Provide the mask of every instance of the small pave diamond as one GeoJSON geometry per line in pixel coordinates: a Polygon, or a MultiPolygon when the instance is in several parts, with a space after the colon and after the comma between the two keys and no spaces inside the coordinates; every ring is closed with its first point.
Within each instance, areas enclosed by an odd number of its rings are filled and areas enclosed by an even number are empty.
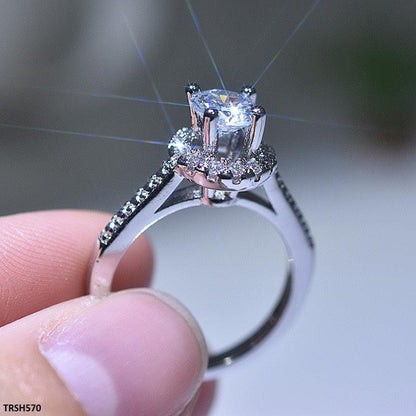
{"type": "Polygon", "coordinates": [[[208,174],[207,177],[208,181],[213,182],[215,182],[216,181],[218,176],[216,171],[215,173],[215,171],[211,169],[208,174]]]}
{"type": "Polygon", "coordinates": [[[123,209],[123,208],[119,210],[116,214],[116,216],[122,220],[123,222],[128,216],[128,215],[123,209]]]}
{"type": "Polygon", "coordinates": [[[131,215],[134,211],[136,209],[136,205],[135,205],[129,201],[127,201],[121,209],[120,212],[127,217],[131,215]]]}
{"type": "Polygon", "coordinates": [[[195,131],[192,129],[184,127],[178,130],[172,138],[168,145],[168,149],[172,157],[178,157],[186,153],[190,152],[191,148],[191,143],[196,140],[200,139],[201,135],[200,131],[195,131]]]}
{"type": "Polygon", "coordinates": [[[152,188],[156,187],[162,183],[163,181],[164,180],[160,177],[156,175],[154,175],[150,178],[149,183],[149,185],[153,187],[152,188]]]}
{"type": "Polygon", "coordinates": [[[117,214],[113,216],[111,220],[114,223],[118,226],[121,226],[123,224],[124,220],[125,219],[117,214]]]}
{"type": "Polygon", "coordinates": [[[168,175],[170,172],[169,168],[166,166],[165,165],[166,162],[165,161],[161,169],[160,170],[160,174],[164,176],[168,175]]]}
{"type": "Polygon", "coordinates": [[[140,187],[136,194],[132,199],[130,202],[137,204],[140,204],[148,197],[149,193],[148,191],[140,187]]]}
{"type": "Polygon", "coordinates": [[[111,220],[107,225],[104,230],[110,233],[115,233],[118,229],[119,227],[120,226],[111,220]]]}
{"type": "Polygon", "coordinates": [[[247,168],[251,170],[256,176],[257,177],[262,173],[262,169],[260,165],[255,158],[251,158],[247,163],[247,168]]]}
{"type": "Polygon", "coordinates": [[[204,156],[201,152],[197,151],[190,154],[187,165],[187,173],[191,175],[195,174],[195,169],[197,168],[201,169],[203,168],[205,164],[205,160],[206,160],[204,156]]]}
{"type": "Polygon", "coordinates": [[[172,162],[166,161],[164,161],[161,168],[158,172],[161,176],[165,177],[171,173],[172,169],[172,162]]]}
{"type": "Polygon", "coordinates": [[[231,172],[233,176],[232,180],[234,184],[236,184],[240,183],[242,179],[242,174],[243,176],[245,172],[246,174],[246,164],[242,161],[244,160],[239,159],[231,164],[231,172]]]}
{"type": "Polygon", "coordinates": [[[151,192],[158,187],[157,186],[157,185],[151,181],[149,181],[145,184],[144,189],[150,193],[151,192]]]}
{"type": "Polygon", "coordinates": [[[194,199],[200,199],[203,195],[203,191],[202,193],[201,188],[197,188],[197,189],[192,190],[194,199]]]}
{"type": "Polygon", "coordinates": [[[217,190],[216,189],[213,193],[213,195],[212,199],[218,201],[224,201],[226,198],[226,192],[217,190]]]}
{"type": "MultiPolygon", "coordinates": [[[[211,148],[200,150],[190,150],[180,157],[179,164],[185,165],[186,171],[189,175],[193,175],[196,170],[207,173],[207,180],[214,183],[220,175],[223,178],[234,178],[234,183],[237,184],[241,182],[242,176],[249,175],[254,175],[258,181],[263,172],[273,169],[276,164],[276,156],[274,152],[269,146],[262,145],[257,151],[252,153],[252,157],[247,161],[243,158],[239,158],[234,160],[230,157],[226,158],[224,157],[219,158],[211,148]]],[[[149,189],[154,190],[151,186],[149,189]]]]}
{"type": "Polygon", "coordinates": [[[216,160],[211,160],[208,166],[208,173],[207,177],[208,181],[214,182],[216,181],[218,176],[224,169],[224,163],[220,161],[216,160]]]}
{"type": "Polygon", "coordinates": [[[112,233],[105,231],[107,230],[102,230],[99,236],[99,240],[101,244],[106,245],[107,245],[110,240],[111,240],[112,234],[112,233]]]}
{"type": "Polygon", "coordinates": [[[137,195],[139,196],[141,200],[145,200],[149,196],[149,192],[142,188],[139,188],[138,192],[137,190],[137,195]]]}
{"type": "Polygon", "coordinates": [[[195,169],[197,165],[197,164],[194,158],[189,160],[187,166],[186,171],[189,175],[193,175],[195,173],[195,169]]]}

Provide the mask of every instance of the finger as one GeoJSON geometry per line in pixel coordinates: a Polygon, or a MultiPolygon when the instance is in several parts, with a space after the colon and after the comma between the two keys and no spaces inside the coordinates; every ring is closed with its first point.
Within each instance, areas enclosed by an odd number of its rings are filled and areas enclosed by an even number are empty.
{"type": "Polygon", "coordinates": [[[115,293],[102,299],[86,297],[68,301],[19,320],[0,329],[0,403],[39,403],[44,414],[77,415],[83,410],[90,415],[176,415],[186,406],[200,386],[207,363],[206,346],[198,326],[188,311],[176,301],[166,295],[146,289],[138,289],[115,293]]]}
{"type": "MultiPolygon", "coordinates": [[[[43,211],[45,212],[27,213],[0,218],[0,227],[3,233],[0,243],[0,325],[6,324],[26,315],[60,302],[86,294],[90,255],[99,231],[108,220],[108,214],[89,211],[43,211]]],[[[116,278],[118,288],[147,285],[152,271],[152,257],[150,245],[145,237],[138,239],[120,266],[120,272],[116,278]]]]}
{"type": "Polygon", "coordinates": [[[213,403],[217,388],[217,380],[211,380],[203,383],[198,393],[197,399],[191,409],[190,415],[195,416],[204,416],[208,415],[211,409],[213,403]]]}
{"type": "Polygon", "coordinates": [[[203,383],[198,391],[179,416],[207,416],[211,409],[214,399],[215,394],[217,387],[217,380],[211,380],[203,383]]]}

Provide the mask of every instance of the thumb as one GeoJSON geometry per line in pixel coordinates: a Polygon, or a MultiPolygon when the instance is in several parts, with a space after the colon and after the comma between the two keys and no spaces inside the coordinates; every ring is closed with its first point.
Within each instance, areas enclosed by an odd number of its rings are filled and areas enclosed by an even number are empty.
{"type": "Polygon", "coordinates": [[[105,298],[82,297],[57,305],[21,319],[0,329],[0,405],[30,403],[42,405],[42,414],[65,415],[83,414],[82,409],[89,415],[174,415],[179,413],[193,397],[200,386],[207,363],[206,345],[199,327],[188,311],[175,300],[167,295],[147,289],[137,289],[115,293],[105,298]]]}

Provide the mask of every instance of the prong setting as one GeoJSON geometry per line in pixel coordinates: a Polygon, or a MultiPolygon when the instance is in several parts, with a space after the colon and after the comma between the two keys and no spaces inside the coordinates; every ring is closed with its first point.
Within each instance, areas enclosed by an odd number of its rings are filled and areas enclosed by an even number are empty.
{"type": "Polygon", "coordinates": [[[256,90],[253,86],[249,85],[246,85],[241,88],[241,93],[247,95],[251,100],[254,105],[256,102],[257,95],[256,90]]]}
{"type": "Polygon", "coordinates": [[[198,129],[198,119],[196,113],[191,104],[191,99],[193,94],[200,92],[201,90],[200,86],[196,83],[189,83],[185,89],[185,91],[190,111],[191,123],[193,129],[196,130],[198,129]]]}
{"type": "Polygon", "coordinates": [[[218,110],[213,108],[209,108],[204,111],[203,131],[204,149],[211,149],[215,151],[217,147],[217,123],[216,119],[218,118],[218,110]]]}
{"type": "Polygon", "coordinates": [[[186,86],[185,91],[185,92],[191,94],[191,95],[197,92],[201,91],[199,84],[195,83],[190,83],[186,86]]]}
{"type": "Polygon", "coordinates": [[[248,144],[248,153],[250,154],[258,149],[262,141],[263,134],[265,125],[266,116],[266,112],[264,108],[260,106],[255,106],[252,110],[252,122],[248,144]]]}
{"type": "Polygon", "coordinates": [[[266,180],[276,169],[276,157],[273,149],[261,143],[265,124],[266,113],[263,107],[255,105],[253,101],[257,91],[251,86],[244,86],[241,93],[217,89],[205,91],[200,91],[199,86],[191,83],[186,90],[193,117],[192,129],[182,128],[174,135],[168,147],[171,157],[177,160],[176,172],[204,188],[230,191],[251,189],[258,186],[266,180]]]}

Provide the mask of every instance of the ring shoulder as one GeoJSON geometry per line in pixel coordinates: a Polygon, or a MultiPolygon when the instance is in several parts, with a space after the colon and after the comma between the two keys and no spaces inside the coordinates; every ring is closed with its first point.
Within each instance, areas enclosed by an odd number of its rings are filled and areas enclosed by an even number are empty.
{"type": "Polygon", "coordinates": [[[172,158],[171,159],[164,161],[161,167],[156,173],[151,176],[144,186],[139,188],[131,199],[125,202],[121,208],[113,215],[108,223],[102,230],[98,237],[101,253],[112,244],[124,228],[132,221],[134,217],[146,207],[154,198],[160,194],[163,189],[173,178],[175,174],[174,169],[176,166],[176,160],[172,158]]]}
{"type": "Polygon", "coordinates": [[[277,190],[281,194],[295,217],[298,224],[301,228],[310,248],[313,249],[315,244],[308,224],[303,214],[292,195],[284,181],[277,170],[273,177],[270,178],[268,182],[264,186],[266,192],[275,211],[279,213],[279,206],[277,206],[275,199],[273,196],[277,190]]]}

